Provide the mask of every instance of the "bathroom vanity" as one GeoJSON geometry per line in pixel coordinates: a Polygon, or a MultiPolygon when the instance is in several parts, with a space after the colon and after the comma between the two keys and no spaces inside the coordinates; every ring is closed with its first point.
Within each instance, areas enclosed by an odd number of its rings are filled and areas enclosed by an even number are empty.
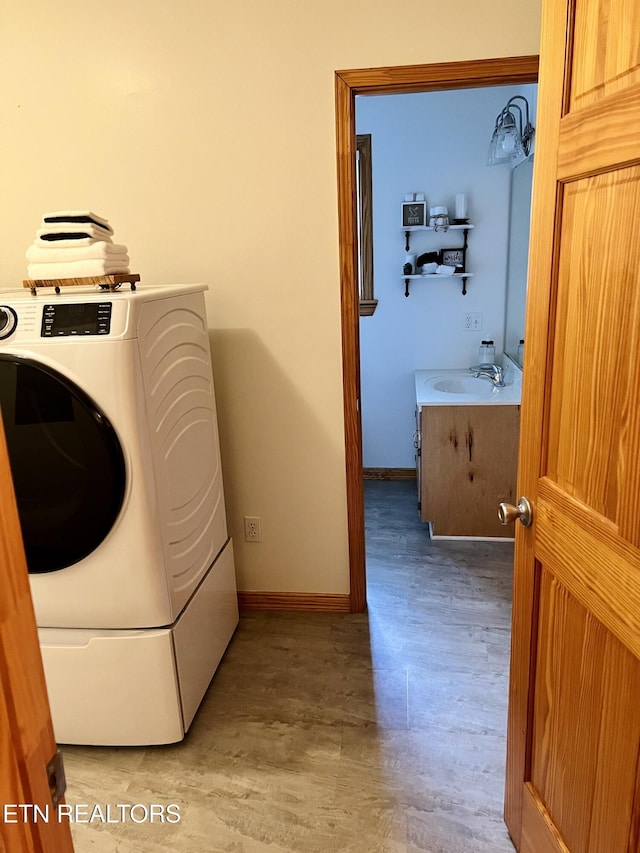
{"type": "Polygon", "coordinates": [[[416,396],[416,462],[420,515],[421,521],[430,522],[433,537],[452,537],[507,538],[513,536],[513,530],[500,525],[497,516],[498,504],[503,501],[515,504],[521,391],[521,372],[515,367],[507,370],[505,387],[497,388],[488,378],[476,378],[470,372],[462,370],[418,370],[415,374],[416,396]]]}

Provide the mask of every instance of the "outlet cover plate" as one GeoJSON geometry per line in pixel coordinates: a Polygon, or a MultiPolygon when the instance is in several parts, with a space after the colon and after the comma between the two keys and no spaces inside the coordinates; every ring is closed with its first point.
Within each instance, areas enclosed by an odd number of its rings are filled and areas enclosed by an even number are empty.
{"type": "Polygon", "coordinates": [[[463,329],[466,331],[482,331],[482,312],[467,312],[463,314],[463,329]]]}
{"type": "Polygon", "coordinates": [[[261,542],[262,538],[261,521],[260,517],[244,517],[244,521],[245,541],[250,542],[261,542]]]}

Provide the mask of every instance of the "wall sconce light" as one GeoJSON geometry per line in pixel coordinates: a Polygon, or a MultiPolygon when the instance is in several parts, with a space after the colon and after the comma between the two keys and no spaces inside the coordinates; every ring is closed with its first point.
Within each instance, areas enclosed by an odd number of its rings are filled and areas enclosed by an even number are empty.
{"type": "Polygon", "coordinates": [[[527,99],[522,96],[513,96],[507,103],[497,118],[489,149],[487,165],[497,165],[511,162],[521,156],[528,156],[535,129],[530,123],[529,116],[529,105],[527,99]],[[524,100],[525,108],[524,118],[522,108],[514,101],[524,100]]]}

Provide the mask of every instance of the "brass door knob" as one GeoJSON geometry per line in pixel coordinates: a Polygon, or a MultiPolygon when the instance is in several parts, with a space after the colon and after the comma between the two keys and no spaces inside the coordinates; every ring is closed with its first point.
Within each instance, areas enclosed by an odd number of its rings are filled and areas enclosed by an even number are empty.
{"type": "Polygon", "coordinates": [[[528,527],[532,524],[532,508],[530,503],[526,497],[521,497],[517,506],[507,503],[500,503],[498,509],[498,517],[501,524],[505,526],[519,520],[523,526],[528,527]]]}

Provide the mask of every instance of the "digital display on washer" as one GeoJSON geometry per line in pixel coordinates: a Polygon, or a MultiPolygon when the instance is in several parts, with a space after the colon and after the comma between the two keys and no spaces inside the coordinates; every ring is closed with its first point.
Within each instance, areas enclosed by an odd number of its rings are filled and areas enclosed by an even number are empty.
{"type": "Polygon", "coordinates": [[[41,333],[41,337],[102,335],[109,334],[110,328],[112,302],[107,302],[94,303],[46,304],[43,309],[43,313],[41,333]]]}

